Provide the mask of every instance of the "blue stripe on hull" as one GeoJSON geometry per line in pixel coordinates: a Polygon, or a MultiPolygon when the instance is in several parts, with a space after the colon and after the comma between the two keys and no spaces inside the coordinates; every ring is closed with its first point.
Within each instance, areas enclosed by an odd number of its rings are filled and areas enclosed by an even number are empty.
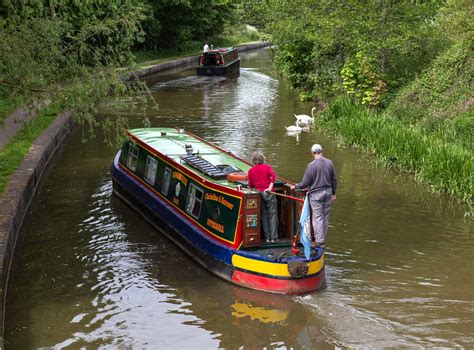
{"type": "MultiPolygon", "coordinates": [[[[185,244],[194,250],[197,249],[208,255],[208,259],[213,259],[217,262],[232,267],[232,256],[235,250],[216,242],[212,241],[191,223],[179,212],[160,198],[148,190],[143,184],[132,178],[118,167],[119,152],[115,159],[114,163],[111,170],[113,181],[123,188],[126,193],[133,197],[135,201],[141,204],[153,214],[157,216],[173,229],[173,234],[167,236],[181,246],[185,244]],[[173,235],[180,235],[180,240],[177,242],[173,235]]],[[[210,262],[206,261],[199,261],[207,266],[210,262]]],[[[148,218],[151,222],[153,219],[148,218]]],[[[185,246],[183,249],[188,250],[185,246]]]]}

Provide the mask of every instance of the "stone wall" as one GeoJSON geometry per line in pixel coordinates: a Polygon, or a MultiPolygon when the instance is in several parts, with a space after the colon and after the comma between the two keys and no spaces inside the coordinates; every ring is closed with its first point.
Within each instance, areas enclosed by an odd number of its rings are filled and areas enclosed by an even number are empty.
{"type": "Polygon", "coordinates": [[[6,188],[4,193],[0,198],[0,265],[1,279],[0,294],[1,298],[0,309],[0,335],[3,339],[6,295],[11,266],[19,233],[25,216],[28,211],[31,202],[38,188],[43,173],[47,167],[48,163],[60,146],[62,142],[69,132],[73,124],[72,121],[71,113],[65,113],[57,118],[42,134],[33,144],[20,166],[12,176],[6,188]]]}

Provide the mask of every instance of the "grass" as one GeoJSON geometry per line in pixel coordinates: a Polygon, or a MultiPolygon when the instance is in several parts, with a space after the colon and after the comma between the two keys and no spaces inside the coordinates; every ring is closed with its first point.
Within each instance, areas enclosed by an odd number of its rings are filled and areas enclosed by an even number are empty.
{"type": "Polygon", "coordinates": [[[12,141],[0,150],[0,196],[4,193],[7,184],[11,176],[19,166],[33,143],[42,133],[55,119],[57,116],[59,111],[53,107],[49,107],[44,110],[34,119],[26,123],[19,133],[14,138],[12,141]]]}
{"type": "Polygon", "coordinates": [[[474,128],[472,106],[472,77],[474,73],[474,59],[472,55],[472,41],[459,41],[437,57],[430,66],[419,76],[400,90],[388,107],[388,112],[394,117],[410,124],[415,124],[426,129],[433,130],[437,128],[441,129],[450,128],[450,124],[458,124],[457,130],[466,134],[454,135],[463,137],[465,141],[472,142],[472,129],[474,128]]]}
{"type": "Polygon", "coordinates": [[[473,194],[473,173],[474,155],[472,144],[467,145],[462,141],[455,143],[450,135],[453,131],[448,129],[444,131],[438,130],[432,133],[425,129],[404,123],[388,113],[383,114],[374,112],[356,104],[348,99],[339,99],[334,102],[327,111],[323,112],[318,125],[332,130],[346,144],[360,148],[375,154],[380,161],[389,167],[395,168],[415,174],[415,178],[428,184],[436,192],[447,193],[467,202],[472,206],[473,194]]]}

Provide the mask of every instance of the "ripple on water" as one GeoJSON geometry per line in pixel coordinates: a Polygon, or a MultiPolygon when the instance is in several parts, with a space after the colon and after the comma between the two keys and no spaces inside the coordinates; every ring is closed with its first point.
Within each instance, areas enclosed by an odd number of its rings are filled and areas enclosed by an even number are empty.
{"type": "Polygon", "coordinates": [[[86,288],[96,296],[91,302],[92,309],[88,313],[80,312],[72,317],[71,324],[75,324],[84,331],[74,333],[73,337],[56,344],[56,346],[80,346],[86,344],[102,344],[106,338],[109,346],[129,344],[134,347],[151,346],[156,343],[155,331],[156,325],[160,325],[160,342],[161,346],[183,346],[183,348],[195,348],[195,341],[212,346],[214,336],[206,331],[193,332],[192,327],[201,328],[203,321],[195,317],[188,307],[190,303],[182,300],[173,293],[175,289],[158,281],[149,269],[149,262],[142,256],[162,254],[159,245],[131,242],[124,231],[124,224],[119,221],[116,215],[104,209],[110,208],[110,184],[97,190],[103,193],[92,196],[95,200],[91,204],[91,209],[86,218],[80,225],[82,235],[90,235],[89,243],[84,247],[84,253],[76,255],[87,267],[93,277],[88,283],[75,286],[80,290],[86,288]],[[103,189],[109,190],[109,196],[104,195],[103,189]],[[109,213],[104,216],[104,210],[109,213]],[[188,338],[181,338],[187,334],[188,338]]]}
{"type": "Polygon", "coordinates": [[[250,292],[239,298],[235,289],[206,272],[160,235],[118,199],[113,197],[108,167],[113,157],[99,140],[91,140],[85,148],[78,131],[74,147],[65,145],[61,161],[52,171],[53,180],[45,184],[30,218],[25,221],[26,233],[16,275],[9,290],[11,300],[8,324],[13,325],[10,334],[11,343],[27,345],[20,348],[45,347],[97,348],[102,347],[154,348],[158,339],[161,348],[235,348],[247,344],[246,348],[316,348],[328,346],[363,348],[470,348],[474,346],[472,334],[474,309],[472,255],[473,248],[472,229],[462,218],[464,211],[450,201],[432,195],[424,187],[405,176],[379,167],[366,155],[341,146],[319,130],[286,136],[284,127],[294,123],[293,113],[309,113],[310,105],[299,103],[297,93],[286,88],[286,82],[262,73],[269,71],[270,61],[265,61],[260,69],[243,69],[239,79],[195,77],[193,73],[174,73],[150,86],[160,109],[147,108],[143,115],[135,116],[136,110],[124,111],[132,127],[142,127],[141,119],[146,115],[154,126],[185,128],[247,159],[254,149],[261,149],[280,175],[299,181],[310,158],[309,149],[312,143],[321,143],[338,170],[338,199],[331,212],[331,225],[326,255],[327,286],[311,296],[290,298],[289,307],[268,307],[269,296],[262,297],[265,307],[258,303],[251,307],[250,292]],[[277,325],[259,322],[256,312],[279,309],[286,318],[277,325]],[[237,320],[230,305],[245,304],[237,320]],[[295,317],[290,309],[298,305],[295,317]]]}

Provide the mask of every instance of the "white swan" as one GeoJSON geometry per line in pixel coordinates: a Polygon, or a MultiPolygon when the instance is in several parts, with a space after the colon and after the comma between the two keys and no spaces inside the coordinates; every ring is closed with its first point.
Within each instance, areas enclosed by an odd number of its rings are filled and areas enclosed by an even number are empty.
{"type": "Polygon", "coordinates": [[[291,125],[287,127],[285,127],[285,128],[287,132],[295,133],[297,132],[301,132],[302,130],[302,128],[300,126],[296,125],[291,125]]]}
{"type": "Polygon", "coordinates": [[[296,142],[298,145],[299,141],[299,140],[301,132],[292,132],[288,131],[284,134],[286,134],[286,136],[294,137],[296,138],[296,142]]]}
{"type": "Polygon", "coordinates": [[[316,111],[316,107],[313,107],[311,110],[311,117],[307,115],[303,114],[299,115],[294,114],[294,115],[296,119],[296,125],[302,127],[306,127],[314,123],[315,117],[314,112],[316,111]]]}

